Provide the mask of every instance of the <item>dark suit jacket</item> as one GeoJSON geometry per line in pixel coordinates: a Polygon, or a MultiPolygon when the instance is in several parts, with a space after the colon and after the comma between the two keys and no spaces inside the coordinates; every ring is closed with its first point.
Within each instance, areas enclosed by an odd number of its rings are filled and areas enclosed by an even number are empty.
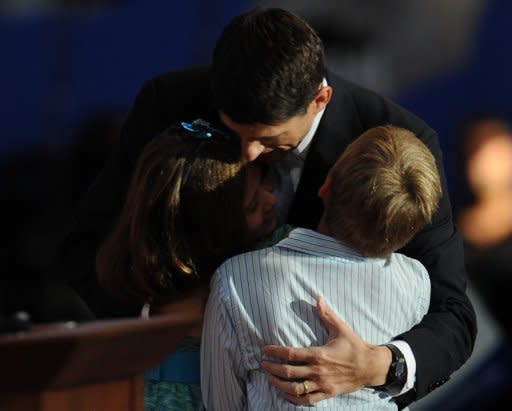
{"type": "MultiPolygon", "coordinates": [[[[416,388],[400,399],[405,403],[418,399],[445,382],[451,373],[461,366],[471,354],[476,332],[476,320],[472,306],[465,293],[466,281],[461,237],[453,223],[442,161],[442,155],[436,133],[421,120],[398,106],[374,93],[342,79],[331,73],[327,79],[334,93],[312,142],[295,198],[290,210],[288,223],[298,226],[316,228],[323,208],[316,194],[328,171],[345,147],[366,129],[380,124],[391,124],[411,130],[428,146],[436,158],[443,182],[444,195],[431,224],[421,232],[401,251],[410,256],[419,259],[428,269],[432,285],[432,295],[429,313],[420,324],[399,337],[410,343],[417,362],[416,388]]],[[[105,296],[98,287],[94,272],[94,258],[97,247],[118,214],[138,155],[145,144],[154,136],[176,121],[203,118],[219,125],[218,116],[210,101],[208,68],[199,68],[161,75],[149,81],[140,92],[122,132],[119,146],[85,198],[77,214],[74,227],[61,249],[61,261],[72,284],[99,317],[112,316],[137,312],[105,296]]]]}

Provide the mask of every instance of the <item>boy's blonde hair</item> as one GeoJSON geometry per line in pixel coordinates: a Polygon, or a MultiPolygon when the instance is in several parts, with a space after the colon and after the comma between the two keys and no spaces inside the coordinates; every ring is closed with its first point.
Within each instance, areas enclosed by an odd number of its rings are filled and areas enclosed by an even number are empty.
{"type": "Polygon", "coordinates": [[[392,126],[379,126],[368,130],[350,144],[332,168],[329,175],[331,180],[330,195],[325,204],[325,222],[331,235],[353,249],[368,257],[385,257],[403,246],[421,229],[430,222],[442,195],[442,191],[439,173],[433,156],[429,149],[410,131],[392,126]]]}

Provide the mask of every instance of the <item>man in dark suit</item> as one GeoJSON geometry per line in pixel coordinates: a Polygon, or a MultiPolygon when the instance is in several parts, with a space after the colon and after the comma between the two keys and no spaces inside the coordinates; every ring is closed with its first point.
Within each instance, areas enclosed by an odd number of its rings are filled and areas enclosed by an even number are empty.
{"type": "Polygon", "coordinates": [[[434,155],[442,177],[444,194],[432,223],[418,234],[401,252],[420,260],[428,269],[432,285],[432,295],[429,313],[418,326],[395,339],[392,346],[373,346],[364,342],[323,306],[319,311],[333,333],[333,341],[324,347],[307,348],[269,347],[267,353],[282,359],[304,362],[303,366],[264,363],[264,368],[272,374],[271,383],[284,392],[297,394],[294,403],[305,404],[368,386],[373,386],[394,396],[400,405],[419,399],[446,381],[470,356],[476,333],[476,321],[473,309],[465,292],[466,282],[461,238],[453,223],[440,150],[436,133],[417,117],[382,97],[326,71],[321,40],[303,20],[283,9],[253,10],[234,19],[225,29],[215,48],[212,66],[164,74],[149,81],[141,90],[121,134],[120,143],[78,210],[74,228],[62,246],[61,259],[73,285],[98,316],[127,315],[138,311],[107,297],[98,286],[94,273],[94,257],[98,246],[119,211],[136,159],[142,148],[151,138],[176,121],[203,118],[220,127],[226,127],[240,136],[244,155],[249,160],[264,161],[270,165],[270,174],[281,202],[280,218],[292,225],[315,228],[322,213],[322,205],[316,194],[329,169],[347,145],[365,130],[378,125],[390,124],[411,130],[427,145],[434,155]]]}

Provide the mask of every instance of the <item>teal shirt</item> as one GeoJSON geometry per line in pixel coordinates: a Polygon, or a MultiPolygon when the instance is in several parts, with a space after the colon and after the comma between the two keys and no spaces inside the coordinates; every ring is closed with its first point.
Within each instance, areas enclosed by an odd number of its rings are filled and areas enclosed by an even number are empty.
{"type": "Polygon", "coordinates": [[[144,398],[145,411],[200,411],[204,410],[201,396],[200,383],[200,366],[199,362],[200,354],[199,350],[200,344],[200,338],[187,337],[184,343],[179,347],[157,367],[149,371],[145,375],[144,398]]]}
{"type": "Polygon", "coordinates": [[[296,227],[288,224],[284,224],[276,228],[270,236],[265,238],[261,240],[255,245],[254,249],[261,249],[273,246],[283,239],[288,237],[289,233],[296,227]]]}

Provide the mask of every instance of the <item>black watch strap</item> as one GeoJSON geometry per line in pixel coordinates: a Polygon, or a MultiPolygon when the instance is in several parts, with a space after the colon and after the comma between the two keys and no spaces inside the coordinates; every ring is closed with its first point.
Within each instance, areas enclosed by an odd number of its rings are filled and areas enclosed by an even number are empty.
{"type": "Polygon", "coordinates": [[[392,352],[392,359],[386,378],[386,382],[382,385],[370,387],[376,390],[385,392],[392,396],[399,394],[402,390],[407,380],[407,365],[404,357],[401,351],[393,344],[383,344],[392,352]]]}

